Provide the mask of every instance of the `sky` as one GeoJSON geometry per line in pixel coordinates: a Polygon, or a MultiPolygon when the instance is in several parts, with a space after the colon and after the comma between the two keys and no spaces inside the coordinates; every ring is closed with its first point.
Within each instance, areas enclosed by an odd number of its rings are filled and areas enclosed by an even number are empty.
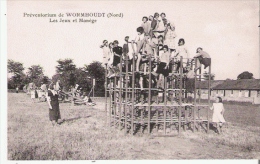
{"type": "Polygon", "coordinates": [[[160,13],[162,12],[166,13],[166,18],[174,22],[177,36],[176,45],[180,37],[184,38],[188,49],[191,56],[194,56],[197,47],[202,47],[212,57],[212,73],[216,74],[215,80],[224,80],[228,78],[235,79],[241,72],[248,71],[253,73],[255,78],[259,78],[260,71],[259,66],[260,61],[259,52],[259,0],[251,1],[7,1],[7,59],[11,59],[22,63],[27,68],[33,65],[41,65],[46,75],[50,77],[55,74],[55,68],[58,59],[72,58],[77,67],[81,67],[94,61],[102,61],[102,49],[99,47],[104,39],[109,41],[118,40],[121,47],[124,39],[127,34],[132,40],[136,35],[136,28],[140,26],[142,22],[142,17],[152,15],[156,12],[160,13]],[[123,13],[123,18],[118,17],[112,18],[92,18],[98,21],[95,23],[54,23],[49,22],[49,18],[24,17],[24,13],[30,13],[35,14],[44,13],[57,14],[66,12],[79,13],[123,13]]]}

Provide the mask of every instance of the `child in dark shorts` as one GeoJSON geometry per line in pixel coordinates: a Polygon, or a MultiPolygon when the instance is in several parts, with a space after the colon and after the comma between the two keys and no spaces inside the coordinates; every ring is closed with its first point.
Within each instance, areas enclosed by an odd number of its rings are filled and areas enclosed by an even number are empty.
{"type": "Polygon", "coordinates": [[[207,52],[203,51],[204,50],[200,47],[198,47],[196,53],[197,51],[197,55],[195,56],[194,57],[194,58],[198,58],[199,62],[198,64],[197,62],[197,68],[196,67],[194,71],[198,70],[200,67],[201,69],[201,64],[205,65],[204,66],[204,70],[205,69],[209,66],[211,65],[211,58],[207,52]]]}

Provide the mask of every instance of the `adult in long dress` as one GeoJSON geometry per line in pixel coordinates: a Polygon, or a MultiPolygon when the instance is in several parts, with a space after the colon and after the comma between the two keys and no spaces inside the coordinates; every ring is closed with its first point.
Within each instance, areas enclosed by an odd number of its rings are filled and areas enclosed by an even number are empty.
{"type": "Polygon", "coordinates": [[[49,107],[49,118],[52,123],[53,126],[57,124],[58,124],[62,123],[60,121],[61,117],[60,112],[58,98],[58,94],[56,90],[54,90],[54,85],[55,84],[51,83],[48,90],[47,95],[47,100],[49,107]]]}

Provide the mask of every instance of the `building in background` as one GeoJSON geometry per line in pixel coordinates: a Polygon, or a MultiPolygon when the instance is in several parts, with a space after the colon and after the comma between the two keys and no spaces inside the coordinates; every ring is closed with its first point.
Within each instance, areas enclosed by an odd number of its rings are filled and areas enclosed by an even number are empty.
{"type": "MultiPolygon", "coordinates": [[[[250,102],[256,104],[260,104],[260,79],[243,79],[239,80],[212,80],[211,83],[211,91],[210,93],[211,99],[215,99],[215,97],[219,96],[223,98],[223,100],[229,101],[250,102]]],[[[201,88],[201,98],[205,100],[208,96],[208,88],[207,90],[208,81],[203,81],[199,83],[198,84],[198,88],[201,88]]]]}

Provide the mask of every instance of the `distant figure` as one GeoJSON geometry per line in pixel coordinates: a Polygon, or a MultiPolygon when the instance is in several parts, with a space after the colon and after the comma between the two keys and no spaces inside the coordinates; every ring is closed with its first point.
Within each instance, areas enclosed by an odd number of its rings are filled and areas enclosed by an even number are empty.
{"type": "Polygon", "coordinates": [[[19,89],[17,85],[16,89],[16,93],[18,93],[19,89]]]}
{"type": "Polygon", "coordinates": [[[58,121],[61,119],[61,118],[58,99],[58,94],[56,90],[54,90],[54,85],[52,82],[49,87],[49,89],[47,95],[47,100],[49,107],[49,118],[52,123],[53,127],[54,126],[61,123],[61,122],[58,121]]]}
{"type": "Polygon", "coordinates": [[[37,92],[36,89],[32,89],[30,90],[31,96],[31,100],[32,98],[33,103],[35,103],[35,99],[38,98],[37,92]],[[36,98],[36,96],[37,96],[37,97],[36,98]]]}
{"type": "Polygon", "coordinates": [[[60,90],[61,92],[62,87],[60,83],[60,79],[59,81],[58,79],[55,85],[55,88],[54,89],[59,92],[60,90]]]}
{"type": "Polygon", "coordinates": [[[198,64],[197,62],[197,68],[196,67],[194,71],[196,72],[196,70],[200,68],[201,68],[201,64],[205,65],[204,66],[204,70],[205,69],[209,66],[211,65],[211,58],[207,52],[203,51],[204,50],[200,47],[198,47],[196,53],[197,51],[197,55],[195,56],[194,57],[194,58],[198,58],[199,62],[198,64]]]}
{"type": "Polygon", "coordinates": [[[46,83],[45,85],[42,81],[40,89],[45,92],[47,92],[47,88],[46,83]]]}
{"type": "Polygon", "coordinates": [[[222,98],[221,97],[217,97],[215,101],[215,104],[214,102],[212,107],[209,108],[214,111],[213,112],[212,122],[216,124],[216,132],[219,133],[221,128],[222,128],[222,124],[226,122],[223,116],[225,110],[222,102],[222,98]]]}
{"type": "Polygon", "coordinates": [[[89,98],[91,97],[86,96],[85,95],[84,99],[83,99],[86,105],[93,106],[97,104],[91,100],[93,99],[89,98]]]}

